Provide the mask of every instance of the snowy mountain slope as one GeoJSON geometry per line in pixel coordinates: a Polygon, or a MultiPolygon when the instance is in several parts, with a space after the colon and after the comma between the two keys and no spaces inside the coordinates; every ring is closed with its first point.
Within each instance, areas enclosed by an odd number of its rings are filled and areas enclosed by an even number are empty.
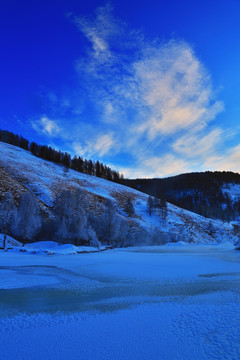
{"type": "Polygon", "coordinates": [[[165,200],[187,210],[212,219],[219,219],[225,221],[239,221],[240,217],[240,174],[229,171],[207,171],[205,172],[195,172],[183,174],[166,178],[142,179],[125,179],[123,183],[127,186],[135,188],[148,194],[159,198],[164,197],[165,200]]]}
{"type": "Polygon", "coordinates": [[[229,194],[228,195],[229,199],[234,203],[235,203],[240,200],[240,184],[235,184],[231,183],[229,184],[225,184],[222,188],[223,193],[229,194]]]}
{"type": "Polygon", "coordinates": [[[39,201],[42,212],[47,216],[51,211],[55,194],[61,189],[82,189],[88,199],[88,205],[95,214],[97,216],[102,213],[105,201],[109,198],[113,201],[119,214],[127,218],[127,214],[124,211],[124,203],[129,196],[134,204],[136,216],[128,219],[131,226],[131,231],[140,231],[143,229],[152,232],[156,228],[167,234],[170,241],[182,241],[203,243],[214,242],[237,241],[237,237],[231,224],[224,224],[223,222],[206,219],[201,216],[168,204],[168,215],[166,220],[161,219],[157,214],[149,215],[147,203],[148,195],[134,189],[99,178],[78,172],[70,169],[67,171],[63,166],[43,160],[34,156],[29,152],[6,143],[0,142],[0,199],[10,189],[14,195],[16,202],[21,194],[28,189],[36,195],[39,201]]]}

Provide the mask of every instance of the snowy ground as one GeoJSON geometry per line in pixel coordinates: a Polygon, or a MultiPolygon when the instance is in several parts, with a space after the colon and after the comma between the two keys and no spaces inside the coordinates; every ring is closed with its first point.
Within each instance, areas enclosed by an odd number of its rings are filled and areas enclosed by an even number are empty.
{"type": "Polygon", "coordinates": [[[126,360],[135,359],[182,359],[223,359],[240,360],[240,252],[227,248],[216,246],[176,246],[117,249],[96,253],[68,255],[33,255],[28,253],[0,252],[0,360],[31,359],[59,359],[107,360],[112,359],[126,360]]]}

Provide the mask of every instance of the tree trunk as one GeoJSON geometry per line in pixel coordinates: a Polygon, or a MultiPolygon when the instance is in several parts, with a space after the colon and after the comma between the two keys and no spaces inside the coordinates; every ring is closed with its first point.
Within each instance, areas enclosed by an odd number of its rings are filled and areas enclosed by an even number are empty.
{"type": "Polygon", "coordinates": [[[5,250],[6,245],[6,241],[7,235],[5,233],[3,241],[3,247],[5,250]]]}

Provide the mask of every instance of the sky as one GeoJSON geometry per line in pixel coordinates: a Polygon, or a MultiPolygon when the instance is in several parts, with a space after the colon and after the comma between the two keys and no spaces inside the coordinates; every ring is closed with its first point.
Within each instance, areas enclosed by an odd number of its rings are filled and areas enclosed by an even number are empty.
{"type": "Polygon", "coordinates": [[[117,0],[108,1],[51,0],[6,0],[1,3],[0,24],[0,50],[0,128],[22,135],[30,140],[94,160],[99,160],[130,178],[143,177],[164,177],[193,171],[222,170],[240,172],[240,43],[240,0],[149,0],[133,1],[117,0]]]}

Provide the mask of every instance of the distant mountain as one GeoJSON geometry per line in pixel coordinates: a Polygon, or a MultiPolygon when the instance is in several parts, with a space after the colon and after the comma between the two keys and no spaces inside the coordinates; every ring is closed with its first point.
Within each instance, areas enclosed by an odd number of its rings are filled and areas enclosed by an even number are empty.
{"type": "Polygon", "coordinates": [[[216,219],[220,219],[224,221],[230,221],[237,220],[240,215],[240,174],[231,172],[221,172],[217,171],[213,172],[207,171],[208,172],[190,173],[161,179],[157,178],[151,179],[145,179],[123,180],[124,184],[158,198],[163,198],[167,201],[180,207],[199,214],[205,217],[216,219]]]}

